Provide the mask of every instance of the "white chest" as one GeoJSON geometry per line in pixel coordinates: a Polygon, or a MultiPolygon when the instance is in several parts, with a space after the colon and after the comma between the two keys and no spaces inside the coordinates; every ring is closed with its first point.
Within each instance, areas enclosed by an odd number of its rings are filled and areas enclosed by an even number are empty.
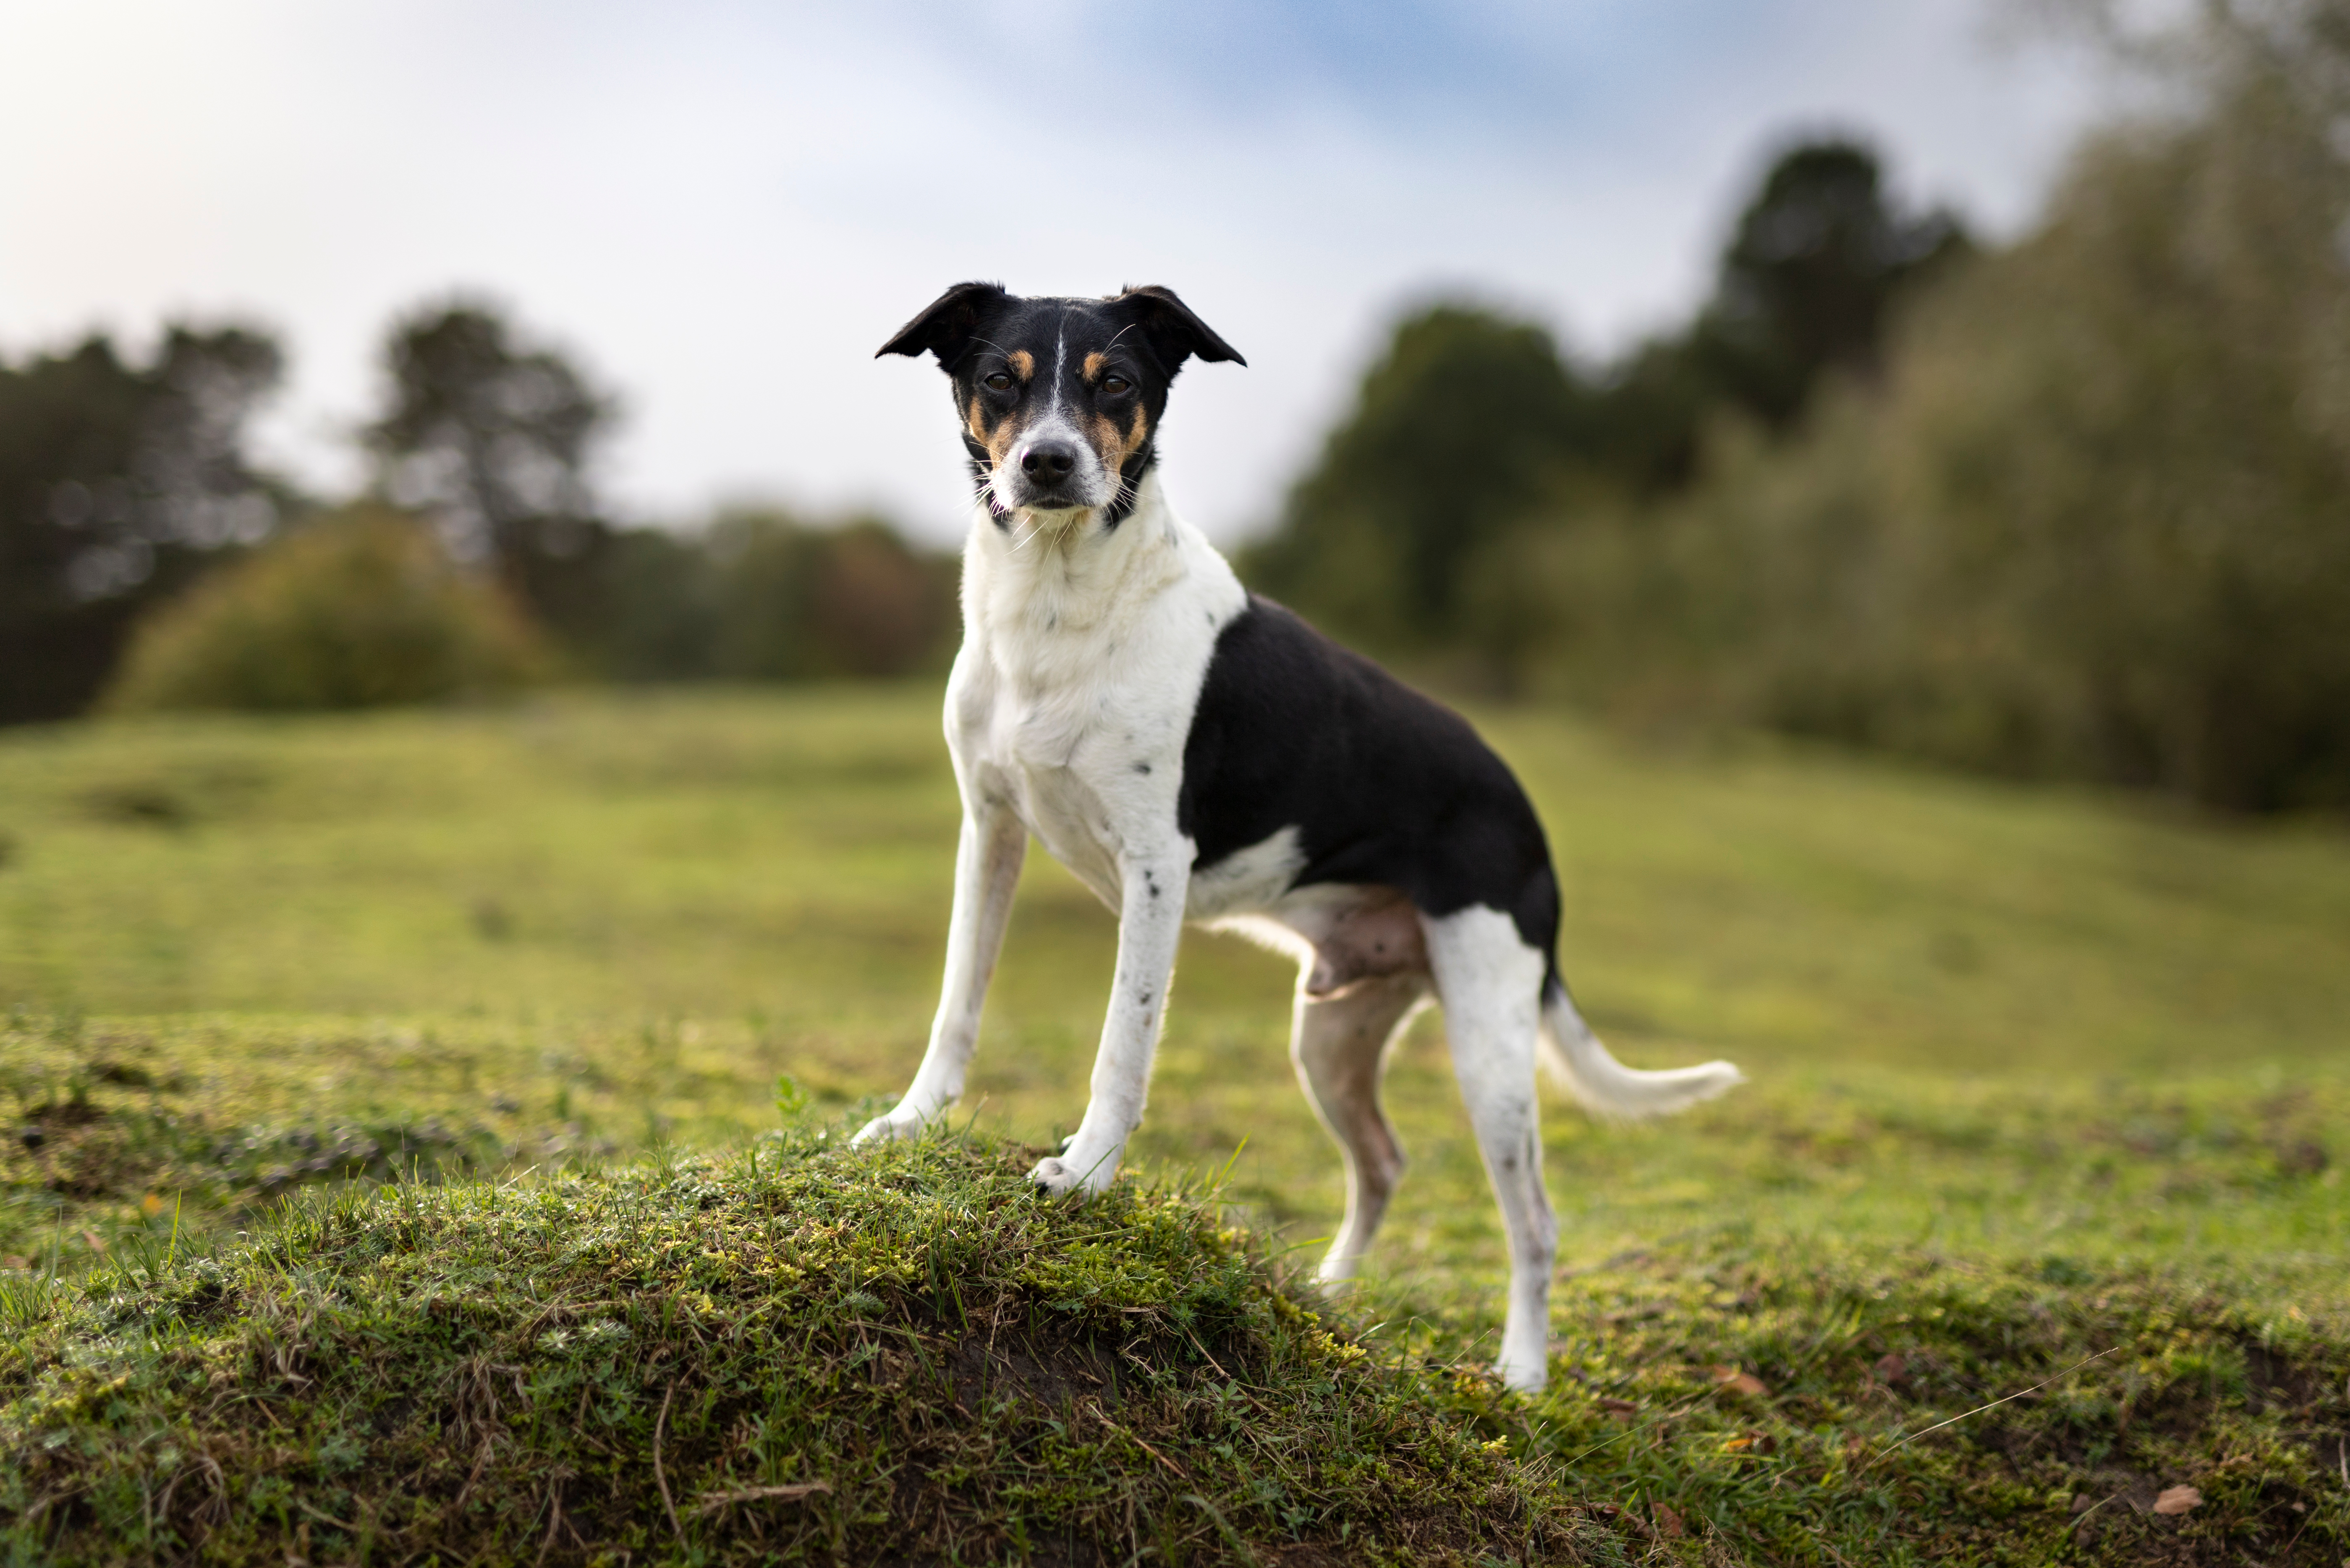
{"type": "Polygon", "coordinates": [[[1159,505],[1143,505],[1110,536],[1014,545],[983,521],[965,556],[965,638],[950,691],[950,740],[969,780],[1008,804],[1047,850],[1114,909],[1121,899],[1124,866],[1141,860],[1165,863],[1178,847],[1177,805],[1185,742],[1217,630],[1245,605],[1245,594],[1213,548],[1159,505]]]}
{"type": "Polygon", "coordinates": [[[1118,866],[1128,846],[1103,766],[1107,715],[1082,711],[1087,705],[1035,694],[1004,691],[992,712],[983,764],[1002,782],[1019,818],[1048,851],[1109,906],[1117,909],[1123,886],[1118,866]]]}

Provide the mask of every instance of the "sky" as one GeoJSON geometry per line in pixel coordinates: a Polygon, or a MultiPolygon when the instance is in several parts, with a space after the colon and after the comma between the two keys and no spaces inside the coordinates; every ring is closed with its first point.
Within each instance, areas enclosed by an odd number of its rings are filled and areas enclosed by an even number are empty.
{"type": "Polygon", "coordinates": [[[1160,443],[1170,497],[1213,536],[1232,540],[1269,521],[1399,313],[1436,296],[1470,296],[1541,320],[1591,362],[1677,320],[1705,293],[1724,230],[1773,149],[1808,131],[1862,132],[1878,146],[1907,200],[1949,202],[1994,237],[2027,227],[2073,141],[2112,101],[2095,70],[2046,43],[2019,42],[1983,0],[869,0],[855,5],[508,0],[0,0],[0,355],[13,359],[102,327],[142,348],[165,318],[265,323],[290,349],[290,375],[261,432],[267,457],[323,492],[363,477],[350,437],[380,397],[376,352],[395,315],[460,293],[496,301],[619,394],[625,415],[599,475],[621,516],[679,524],[725,502],[773,499],[820,511],[874,505],[939,541],[963,526],[966,492],[951,410],[936,369],[873,350],[951,283],[984,277],[1024,294],[1098,295],[1142,282],[1174,287],[1249,363],[1193,367],[1180,380],[1160,443]]]}

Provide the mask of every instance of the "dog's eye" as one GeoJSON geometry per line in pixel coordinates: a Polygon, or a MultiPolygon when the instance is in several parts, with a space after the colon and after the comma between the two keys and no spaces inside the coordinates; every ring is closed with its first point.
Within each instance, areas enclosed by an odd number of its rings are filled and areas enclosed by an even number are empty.
{"type": "Polygon", "coordinates": [[[1000,391],[1009,390],[1013,385],[1013,379],[1006,373],[999,371],[991,374],[983,379],[983,384],[992,390],[1000,391]]]}
{"type": "Polygon", "coordinates": [[[1101,384],[1102,391],[1112,396],[1122,394],[1129,389],[1130,384],[1125,378],[1114,375],[1106,378],[1101,384]]]}

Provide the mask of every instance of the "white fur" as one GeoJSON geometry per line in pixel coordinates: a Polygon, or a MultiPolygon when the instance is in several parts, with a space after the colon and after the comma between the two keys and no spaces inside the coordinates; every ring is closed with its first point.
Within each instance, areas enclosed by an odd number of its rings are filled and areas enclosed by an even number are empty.
{"type": "Polygon", "coordinates": [[[925,1058],[905,1098],[859,1133],[859,1139],[907,1134],[937,1116],[959,1091],[976,1036],[971,1023],[1001,942],[1003,921],[991,908],[964,919],[962,905],[1017,876],[1016,832],[1028,831],[1119,915],[1119,952],[1086,1115],[1061,1157],[1040,1162],[1035,1179],[1054,1192],[1106,1188],[1139,1119],[1189,894],[1195,845],[1177,830],[1177,798],[1189,726],[1219,630],[1246,607],[1245,592],[1221,555],[1167,506],[1155,474],[1144,478],[1132,513],[1112,528],[1095,512],[1014,513],[1010,530],[977,514],[963,559],[964,642],[949,680],[945,731],[967,810],[944,995],[925,1058]]]}
{"type": "MultiPolygon", "coordinates": [[[[1245,921],[1282,898],[1305,863],[1296,826],[1285,826],[1261,842],[1232,853],[1212,867],[1200,869],[1191,880],[1187,901],[1187,917],[1194,921],[1222,925],[1223,917],[1232,916],[1235,921],[1245,921]]],[[[1273,945],[1284,951],[1295,951],[1276,940],[1273,945]]]]}
{"type": "Polygon", "coordinates": [[[1533,1391],[1546,1382],[1548,1326],[1547,1295],[1555,1252],[1555,1225],[1543,1180],[1535,1075],[1545,956],[1522,940],[1507,914],[1474,905],[1447,917],[1424,919],[1430,963],[1444,1015],[1454,1068],[1507,1232],[1512,1265],[1506,1320],[1496,1367],[1509,1386],[1533,1391]]]}
{"type": "Polygon", "coordinates": [[[1719,1096],[1745,1080],[1738,1068],[1724,1059],[1680,1069],[1655,1071],[1631,1069],[1617,1061],[1590,1029],[1562,990],[1544,1012],[1541,1042],[1543,1063],[1584,1107],[1597,1116],[1617,1121],[1633,1121],[1672,1113],[1719,1096]]]}

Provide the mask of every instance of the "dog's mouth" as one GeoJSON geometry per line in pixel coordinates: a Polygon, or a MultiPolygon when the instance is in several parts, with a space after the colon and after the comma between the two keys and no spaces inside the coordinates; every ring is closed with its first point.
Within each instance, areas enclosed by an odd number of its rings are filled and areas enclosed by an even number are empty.
{"type": "Polygon", "coordinates": [[[992,506],[999,512],[1021,511],[1045,514],[1091,511],[1100,504],[1086,495],[1083,486],[1074,481],[1041,487],[1032,480],[999,465],[992,470],[985,492],[992,506]]]}

